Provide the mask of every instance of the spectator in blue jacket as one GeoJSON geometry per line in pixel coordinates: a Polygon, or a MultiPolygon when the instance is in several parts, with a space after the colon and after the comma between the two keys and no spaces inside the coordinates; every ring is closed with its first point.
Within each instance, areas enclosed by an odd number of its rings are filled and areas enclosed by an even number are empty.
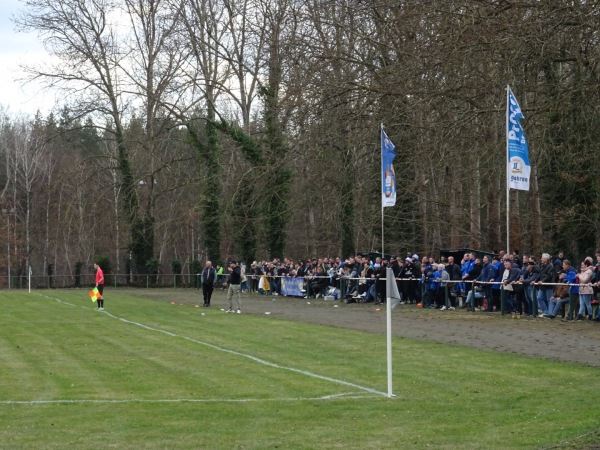
{"type": "MultiPolygon", "coordinates": [[[[481,273],[477,279],[480,282],[487,283],[493,280],[495,276],[495,270],[494,266],[490,260],[489,256],[485,255],[482,260],[483,264],[481,273]]],[[[483,292],[488,301],[487,308],[488,311],[493,311],[492,285],[488,284],[485,284],[481,287],[483,288],[483,292]]]]}
{"type": "Polygon", "coordinates": [[[501,289],[501,283],[504,270],[503,262],[500,257],[493,257],[492,263],[494,270],[494,278],[490,280],[494,282],[491,287],[492,289],[492,300],[488,306],[488,308],[491,308],[490,311],[493,311],[493,306],[498,307],[500,303],[501,289]]]}

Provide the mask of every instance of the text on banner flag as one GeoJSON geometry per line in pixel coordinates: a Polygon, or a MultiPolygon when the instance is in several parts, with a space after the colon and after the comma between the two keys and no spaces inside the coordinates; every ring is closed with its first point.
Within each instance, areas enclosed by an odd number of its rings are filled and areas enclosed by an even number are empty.
{"type": "Polygon", "coordinates": [[[524,117],[520,107],[513,93],[509,87],[508,92],[507,117],[507,147],[508,151],[507,160],[507,181],[510,189],[529,190],[530,175],[531,169],[528,154],[528,144],[523,129],[521,125],[521,121],[524,117]]]}
{"type": "Polygon", "coordinates": [[[389,206],[394,206],[396,201],[396,178],[393,166],[393,161],[395,157],[395,147],[382,128],[381,133],[381,143],[382,165],[382,172],[381,176],[382,180],[382,208],[389,206]]]}

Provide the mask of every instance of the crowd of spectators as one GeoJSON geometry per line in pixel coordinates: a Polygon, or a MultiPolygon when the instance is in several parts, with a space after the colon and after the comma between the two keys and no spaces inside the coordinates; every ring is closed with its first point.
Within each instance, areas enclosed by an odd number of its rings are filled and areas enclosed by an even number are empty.
{"type": "MultiPolygon", "coordinates": [[[[593,317],[596,295],[600,286],[600,251],[596,252],[595,261],[590,257],[586,257],[578,270],[560,251],[554,258],[545,252],[539,259],[530,255],[520,255],[517,249],[510,254],[501,251],[497,256],[478,257],[475,253],[466,253],[459,263],[451,256],[437,261],[432,257],[409,254],[404,258],[393,256],[388,259],[378,257],[372,259],[360,254],[345,259],[337,258],[317,258],[295,261],[289,259],[253,262],[248,266],[243,266],[242,290],[250,292],[262,292],[274,295],[281,295],[281,280],[285,277],[302,278],[304,298],[318,298],[331,288],[338,289],[344,302],[375,303],[384,303],[386,299],[385,284],[386,267],[391,267],[396,280],[403,304],[413,304],[422,308],[445,310],[467,308],[473,311],[505,312],[516,318],[524,316],[554,318],[562,314],[568,305],[580,305],[574,320],[600,320],[599,311],[593,317]],[[260,288],[260,279],[264,277],[268,282],[268,292],[260,288]]],[[[569,320],[566,312],[564,320],[569,320]]]]}

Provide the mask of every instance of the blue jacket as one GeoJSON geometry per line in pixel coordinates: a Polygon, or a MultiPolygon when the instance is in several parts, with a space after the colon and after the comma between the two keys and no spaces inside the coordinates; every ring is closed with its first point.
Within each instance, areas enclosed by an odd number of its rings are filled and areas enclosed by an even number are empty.
{"type": "MultiPolygon", "coordinates": [[[[504,266],[502,262],[501,261],[497,261],[497,262],[493,264],[494,270],[495,273],[493,278],[495,282],[501,282],[504,270],[504,266]]],[[[501,283],[497,284],[493,284],[491,289],[498,289],[498,291],[501,287],[501,283]]]]}
{"type": "Polygon", "coordinates": [[[506,281],[507,284],[519,280],[520,270],[517,264],[513,263],[508,277],[506,281]]]}
{"type": "Polygon", "coordinates": [[[461,269],[462,276],[463,276],[467,274],[472,270],[474,265],[475,265],[475,260],[468,260],[462,264],[461,269]]]}
{"type": "Polygon", "coordinates": [[[563,280],[563,282],[575,285],[569,288],[569,294],[572,294],[577,295],[579,292],[579,288],[576,282],[577,272],[574,267],[571,266],[567,271],[563,280]]]}
{"type": "Polygon", "coordinates": [[[485,282],[489,282],[490,280],[495,278],[495,275],[496,271],[492,263],[488,262],[489,263],[485,264],[480,275],[477,280],[478,281],[485,282]]]}

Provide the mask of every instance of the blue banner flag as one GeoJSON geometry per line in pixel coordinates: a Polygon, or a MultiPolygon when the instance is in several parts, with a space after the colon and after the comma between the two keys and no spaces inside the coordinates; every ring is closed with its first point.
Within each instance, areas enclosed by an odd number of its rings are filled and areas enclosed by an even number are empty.
{"type": "Polygon", "coordinates": [[[382,178],[382,208],[389,206],[394,206],[396,201],[396,178],[393,166],[393,161],[395,157],[395,147],[382,128],[381,133],[381,138],[382,170],[381,174],[382,178]]]}
{"type": "Polygon", "coordinates": [[[304,297],[303,287],[304,283],[303,278],[284,277],[280,279],[281,281],[281,287],[280,291],[281,295],[286,296],[304,297]]]}
{"type": "Polygon", "coordinates": [[[520,107],[515,97],[510,88],[508,88],[507,113],[507,180],[509,188],[529,191],[530,175],[531,169],[528,154],[528,144],[523,129],[521,125],[521,121],[524,117],[520,107]]]}

